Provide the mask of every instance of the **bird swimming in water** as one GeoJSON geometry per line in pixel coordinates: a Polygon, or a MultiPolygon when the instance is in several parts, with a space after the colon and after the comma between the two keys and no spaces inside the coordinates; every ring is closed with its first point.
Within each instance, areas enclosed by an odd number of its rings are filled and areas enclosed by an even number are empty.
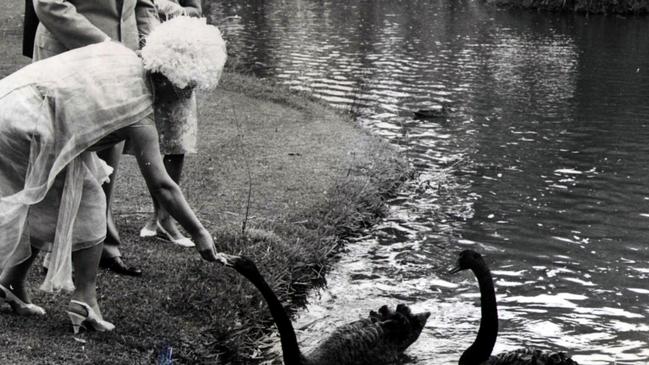
{"type": "Polygon", "coordinates": [[[496,297],[491,273],[486,263],[480,254],[472,250],[465,250],[460,253],[456,267],[449,272],[453,274],[465,270],[471,270],[478,280],[481,296],[481,321],[477,337],[471,346],[464,351],[459,361],[459,365],[579,365],[563,352],[550,352],[527,348],[506,352],[491,357],[492,350],[495,344],[498,332],[498,319],[496,297]]]}
{"type": "Polygon", "coordinates": [[[429,312],[413,314],[407,306],[400,303],[393,312],[386,306],[381,307],[378,312],[371,311],[368,317],[336,328],[331,334],[314,349],[307,354],[303,354],[300,350],[292,324],[282,305],[253,262],[246,257],[221,254],[225,265],[233,268],[249,280],[260,292],[266,301],[279,332],[283,355],[284,365],[378,365],[395,363],[406,349],[410,345],[418,338],[430,314],[429,312]]]}

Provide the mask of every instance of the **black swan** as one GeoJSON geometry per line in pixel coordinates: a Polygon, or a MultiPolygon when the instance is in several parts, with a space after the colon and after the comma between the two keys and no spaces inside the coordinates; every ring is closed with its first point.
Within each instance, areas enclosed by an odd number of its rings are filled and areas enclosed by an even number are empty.
{"type": "Polygon", "coordinates": [[[266,301],[279,332],[285,365],[373,365],[396,363],[404,350],[418,338],[430,314],[429,312],[413,314],[406,305],[398,305],[395,311],[390,310],[385,305],[377,312],[372,311],[368,317],[339,327],[325,340],[316,348],[307,354],[303,354],[300,350],[292,324],[282,305],[254,264],[250,259],[240,256],[223,255],[225,265],[233,268],[255,285],[266,301]]]}
{"type": "Polygon", "coordinates": [[[450,271],[451,274],[470,269],[478,280],[481,296],[481,321],[477,337],[471,346],[465,350],[459,361],[459,365],[579,365],[563,352],[548,352],[528,348],[511,351],[492,356],[491,353],[495,344],[498,332],[498,318],[495,292],[491,273],[486,263],[480,254],[472,250],[464,250],[460,254],[455,268],[450,271]]]}

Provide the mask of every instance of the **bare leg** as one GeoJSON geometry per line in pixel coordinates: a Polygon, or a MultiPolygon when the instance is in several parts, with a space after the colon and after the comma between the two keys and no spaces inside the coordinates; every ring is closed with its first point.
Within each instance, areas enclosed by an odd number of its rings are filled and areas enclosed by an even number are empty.
{"type": "MultiPolygon", "coordinates": [[[[161,206],[157,200],[152,195],[154,210],[152,218],[147,224],[148,227],[153,220],[153,229],[155,229],[155,221],[160,222],[161,226],[171,235],[173,239],[178,239],[183,237],[177,227],[175,222],[165,208],[161,206]]],[[[178,185],[180,181],[184,164],[184,154],[175,154],[173,155],[165,155],[163,161],[168,174],[178,185]]]]}
{"type": "Polygon", "coordinates": [[[101,315],[99,309],[96,296],[96,278],[99,262],[102,252],[103,245],[100,244],[89,248],[75,251],[72,254],[72,259],[74,271],[74,278],[75,290],[72,295],[71,299],[86,303],[95,310],[97,314],[101,315]]]}
{"type": "Polygon", "coordinates": [[[103,247],[103,251],[101,257],[101,265],[116,273],[124,275],[138,276],[142,274],[141,270],[134,267],[130,267],[123,262],[119,248],[121,240],[113,219],[112,208],[112,195],[115,182],[117,178],[117,172],[120,159],[123,151],[124,143],[120,143],[111,148],[98,152],[99,157],[111,166],[114,170],[110,177],[110,182],[102,185],[106,197],[107,207],[107,235],[103,247]]]}
{"type": "Polygon", "coordinates": [[[21,300],[26,303],[31,303],[31,299],[25,287],[25,282],[28,271],[38,254],[39,250],[32,248],[32,254],[28,259],[18,265],[7,267],[4,269],[0,275],[0,284],[9,290],[21,300]]]}
{"type": "Polygon", "coordinates": [[[104,245],[102,252],[102,258],[106,259],[118,257],[121,257],[121,253],[119,250],[119,246],[115,245],[104,245]]]}
{"type": "Polygon", "coordinates": [[[110,182],[102,185],[106,197],[107,207],[107,235],[104,246],[105,253],[104,257],[108,258],[121,256],[118,246],[121,242],[117,229],[114,223],[112,212],[112,195],[120,159],[123,151],[124,143],[120,143],[110,148],[98,152],[98,156],[114,169],[114,170],[110,177],[110,182]]]}
{"type": "MultiPolygon", "coordinates": [[[[109,206],[107,210],[107,235],[106,240],[108,243],[104,245],[110,247],[115,247],[119,257],[119,252],[118,247],[121,243],[121,240],[118,229],[117,229],[112,212],[112,208],[109,206]]],[[[111,175],[111,179],[114,178],[114,174],[111,175]]]]}
{"type": "Polygon", "coordinates": [[[93,247],[76,251],[72,253],[72,258],[74,270],[74,274],[75,290],[72,295],[68,310],[68,314],[72,323],[75,335],[82,328],[90,329],[91,328],[98,331],[110,331],[116,327],[109,322],[103,320],[97,301],[96,294],[96,276],[102,251],[102,243],[93,247]]]}

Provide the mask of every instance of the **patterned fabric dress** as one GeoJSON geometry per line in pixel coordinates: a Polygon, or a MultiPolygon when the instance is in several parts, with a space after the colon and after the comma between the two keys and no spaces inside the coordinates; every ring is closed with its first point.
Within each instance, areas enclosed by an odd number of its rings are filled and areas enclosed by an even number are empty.
{"type": "Polygon", "coordinates": [[[160,95],[156,95],[157,100],[154,111],[156,128],[159,135],[160,150],[163,155],[184,154],[193,153],[197,153],[197,109],[195,92],[193,90],[190,95],[179,95],[175,93],[160,95]]]}
{"type": "Polygon", "coordinates": [[[50,269],[41,288],[48,291],[74,289],[71,278],[71,251],[99,244],[105,235],[105,198],[100,185],[110,172],[105,164],[89,149],[103,138],[118,130],[137,123],[152,114],[152,95],[148,78],[137,55],[126,47],[114,42],[105,42],[73,50],[29,65],[0,81],[0,268],[21,263],[31,255],[30,239],[37,246],[52,246],[50,269]]]}

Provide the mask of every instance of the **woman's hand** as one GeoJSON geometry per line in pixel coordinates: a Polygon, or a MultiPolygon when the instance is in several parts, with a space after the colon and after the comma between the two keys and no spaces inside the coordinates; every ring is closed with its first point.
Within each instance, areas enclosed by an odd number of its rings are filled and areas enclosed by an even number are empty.
{"type": "Polygon", "coordinates": [[[213,239],[209,232],[204,229],[197,234],[192,237],[200,254],[202,258],[208,261],[214,262],[215,261],[221,261],[216,249],[213,239]]]}
{"type": "Polygon", "coordinates": [[[226,266],[232,266],[232,258],[237,256],[228,255],[223,253],[218,253],[214,244],[212,236],[205,229],[202,232],[193,237],[197,248],[202,258],[208,261],[213,262],[217,261],[221,263],[226,266]]]}

